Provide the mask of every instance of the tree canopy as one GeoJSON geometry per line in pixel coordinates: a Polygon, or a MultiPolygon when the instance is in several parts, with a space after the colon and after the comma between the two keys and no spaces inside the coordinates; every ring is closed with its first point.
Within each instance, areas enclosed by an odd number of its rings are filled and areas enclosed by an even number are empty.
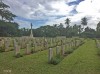
{"type": "Polygon", "coordinates": [[[19,31],[18,30],[18,26],[19,28],[18,24],[13,21],[16,16],[17,15],[15,15],[10,11],[7,9],[10,8],[10,7],[1,1],[0,4],[0,19],[1,17],[0,22],[0,36],[18,36],[19,31]]]}

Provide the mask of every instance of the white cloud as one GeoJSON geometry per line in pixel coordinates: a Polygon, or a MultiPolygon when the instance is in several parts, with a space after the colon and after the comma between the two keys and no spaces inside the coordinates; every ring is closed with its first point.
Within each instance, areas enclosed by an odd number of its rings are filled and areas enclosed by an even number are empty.
{"type": "Polygon", "coordinates": [[[29,15],[31,11],[31,7],[20,2],[21,1],[15,0],[4,0],[4,2],[8,4],[10,7],[10,9],[15,15],[20,16],[25,18],[29,18],[29,15]]]}
{"type": "Polygon", "coordinates": [[[69,13],[73,8],[73,6],[70,6],[66,5],[66,1],[64,0],[28,0],[30,1],[26,0],[4,0],[4,2],[8,4],[11,8],[10,9],[12,12],[18,16],[29,19],[34,19],[32,20],[40,19],[44,19],[50,17],[52,14],[52,16],[57,15],[65,15],[69,13]]]}
{"type": "Polygon", "coordinates": [[[84,13],[85,13],[89,15],[94,15],[94,13],[98,13],[100,10],[100,5],[99,6],[98,1],[100,3],[100,0],[93,0],[95,1],[90,0],[86,0],[82,2],[78,5],[76,10],[81,13],[81,12],[84,13]]]}
{"type": "Polygon", "coordinates": [[[51,4],[51,6],[54,10],[55,8],[55,13],[51,13],[54,15],[68,15],[69,13],[69,12],[73,10],[74,6],[68,6],[65,1],[53,1],[51,4]]]}
{"type": "Polygon", "coordinates": [[[92,18],[88,20],[89,23],[88,24],[90,27],[95,28],[96,28],[96,24],[100,21],[100,3],[99,5],[100,1],[100,0],[84,0],[86,1],[82,1],[79,5],[78,4],[76,9],[78,13],[78,14],[73,17],[77,16],[76,17],[76,19],[79,18],[85,17],[86,16],[92,18]],[[78,17],[78,15],[79,15],[79,16],[78,17]]]}
{"type": "Polygon", "coordinates": [[[73,2],[78,0],[67,0],[67,2],[73,2]]]}
{"type": "MultiPolygon", "coordinates": [[[[76,9],[78,13],[72,16],[68,15],[65,17],[58,19],[53,20],[46,23],[47,24],[52,24],[53,26],[54,23],[59,24],[59,23],[63,23],[66,21],[64,21],[66,18],[70,18],[71,22],[70,26],[71,25],[75,25],[73,24],[81,25],[81,18],[86,17],[88,18],[88,26],[95,29],[97,24],[100,20],[100,4],[99,6],[100,1],[98,0],[93,0],[95,1],[91,0],[93,1],[89,0],[84,0],[86,1],[82,1],[79,5],[77,5],[76,9]]],[[[65,27],[65,24],[64,25],[65,27]]]]}
{"type": "MultiPolygon", "coordinates": [[[[5,0],[3,1],[11,7],[10,10],[15,14],[18,16],[28,19],[36,20],[43,19],[48,19],[49,21],[44,24],[46,25],[50,25],[48,24],[52,25],[56,23],[58,24],[60,23],[64,23],[66,18],[68,17],[70,18],[72,23],[70,24],[72,25],[76,23],[76,24],[80,24],[81,18],[85,17],[86,15],[89,20],[87,21],[89,22],[88,25],[93,28],[97,27],[96,26],[96,25],[100,19],[100,0],[85,0],[79,3],[79,5],[75,6],[74,5],[70,6],[67,5],[67,3],[75,1],[78,1],[76,0],[5,0]],[[71,11],[76,7],[77,14],[75,14],[72,16],[70,15],[70,11],[71,11]],[[58,15],[60,15],[64,16],[63,15],[67,17],[63,17],[59,19],[56,19],[57,14],[58,15]],[[51,17],[52,16],[54,17],[51,17]]],[[[25,24],[26,26],[24,27],[30,27],[30,25],[27,25],[31,23],[27,21],[18,20],[18,19],[16,20],[20,25],[22,28],[25,24]]]]}

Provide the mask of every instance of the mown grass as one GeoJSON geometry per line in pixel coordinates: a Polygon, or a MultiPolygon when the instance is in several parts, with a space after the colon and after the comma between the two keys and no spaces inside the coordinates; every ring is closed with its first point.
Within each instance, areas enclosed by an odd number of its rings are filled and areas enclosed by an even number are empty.
{"type": "Polygon", "coordinates": [[[1,53],[0,54],[0,74],[8,74],[3,71],[6,70],[11,70],[11,74],[100,74],[100,56],[97,55],[98,51],[97,47],[96,49],[95,41],[93,40],[87,40],[85,44],[81,46],[71,54],[66,57],[57,65],[48,64],[48,50],[41,51],[30,55],[24,56],[20,58],[17,58],[13,57],[14,53],[14,51],[7,52],[1,53]]]}

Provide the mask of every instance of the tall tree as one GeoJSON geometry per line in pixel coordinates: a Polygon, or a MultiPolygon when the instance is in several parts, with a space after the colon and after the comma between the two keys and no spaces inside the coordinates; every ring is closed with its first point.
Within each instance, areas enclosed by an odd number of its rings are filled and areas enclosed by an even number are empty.
{"type": "Polygon", "coordinates": [[[79,26],[75,24],[73,27],[72,31],[74,36],[77,36],[79,31],[79,26]]]}
{"type": "Polygon", "coordinates": [[[97,37],[100,38],[100,21],[97,25],[96,32],[97,37]]]}
{"type": "Polygon", "coordinates": [[[69,35],[69,27],[70,29],[69,25],[71,21],[68,17],[65,21],[66,27],[66,37],[70,36],[69,35]]]}
{"type": "Polygon", "coordinates": [[[3,9],[8,8],[10,8],[8,5],[4,4],[2,0],[0,0],[0,9],[3,8],[3,9]]]}
{"type": "Polygon", "coordinates": [[[2,0],[0,2],[0,15],[3,21],[4,15],[5,11],[4,13],[5,9],[9,8],[9,6],[3,3],[2,0]]]}
{"type": "Polygon", "coordinates": [[[84,31],[84,26],[86,26],[88,22],[87,23],[87,18],[85,17],[81,19],[81,24],[83,25],[83,29],[84,31]]]}
{"type": "Polygon", "coordinates": [[[62,23],[61,22],[58,26],[59,35],[61,36],[65,36],[65,29],[62,23]]]}
{"type": "Polygon", "coordinates": [[[0,36],[18,36],[19,32],[18,28],[19,28],[18,24],[13,21],[14,17],[16,17],[16,15],[15,15],[8,10],[8,8],[11,8],[9,6],[2,2],[2,0],[0,2],[0,19],[1,17],[0,22],[0,36]],[[12,21],[14,22],[11,22],[12,21]]]}
{"type": "Polygon", "coordinates": [[[69,25],[71,21],[68,17],[65,21],[66,27],[69,26],[69,25]]]}
{"type": "Polygon", "coordinates": [[[99,32],[100,32],[100,21],[97,25],[96,31],[99,32]]]}
{"type": "Polygon", "coordinates": [[[2,22],[5,18],[5,20],[10,22],[13,21],[14,17],[16,17],[16,15],[12,14],[8,9],[9,7],[10,9],[10,7],[1,1],[0,2],[0,15],[2,19],[1,18],[2,22]]]}

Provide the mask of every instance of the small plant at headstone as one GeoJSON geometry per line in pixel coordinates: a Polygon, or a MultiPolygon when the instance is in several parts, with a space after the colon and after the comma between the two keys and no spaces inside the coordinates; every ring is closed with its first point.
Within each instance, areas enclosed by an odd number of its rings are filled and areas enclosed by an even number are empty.
{"type": "Polygon", "coordinates": [[[17,58],[24,57],[19,53],[14,56],[17,58]]]}
{"type": "Polygon", "coordinates": [[[63,56],[59,55],[57,55],[51,59],[50,64],[56,65],[62,61],[63,60],[63,56]]]}
{"type": "Polygon", "coordinates": [[[74,50],[75,49],[70,49],[66,51],[65,54],[66,55],[71,54],[74,50]]]}

